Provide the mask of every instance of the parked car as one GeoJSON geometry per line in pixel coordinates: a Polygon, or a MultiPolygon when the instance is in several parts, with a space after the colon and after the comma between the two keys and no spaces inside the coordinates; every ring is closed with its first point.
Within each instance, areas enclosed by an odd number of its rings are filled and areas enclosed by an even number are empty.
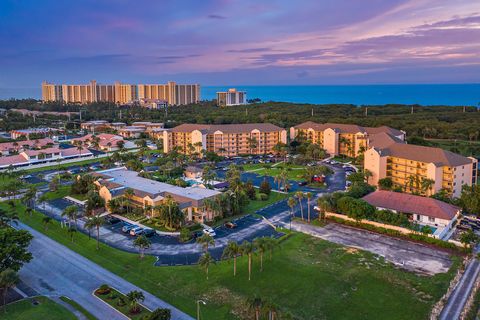
{"type": "Polygon", "coordinates": [[[143,228],[139,227],[135,227],[130,230],[130,235],[133,236],[137,236],[142,234],[144,230],[143,228]]]}
{"type": "Polygon", "coordinates": [[[137,226],[130,224],[125,224],[122,228],[122,232],[127,233],[129,233],[131,229],[135,228],[137,226]]]}
{"type": "Polygon", "coordinates": [[[121,219],[111,216],[107,216],[105,219],[105,220],[107,223],[112,225],[117,223],[121,222],[121,219]]]}
{"type": "Polygon", "coordinates": [[[204,228],[203,231],[204,234],[207,234],[211,236],[212,237],[216,236],[216,235],[215,231],[211,228],[207,227],[209,228],[204,228]]]}
{"type": "Polygon", "coordinates": [[[235,222],[228,221],[230,222],[226,222],[224,225],[226,228],[233,229],[237,227],[237,224],[233,223],[235,222]]]}
{"type": "Polygon", "coordinates": [[[147,237],[151,237],[155,235],[156,233],[157,232],[153,229],[149,228],[145,228],[143,231],[143,235],[147,237]]]}

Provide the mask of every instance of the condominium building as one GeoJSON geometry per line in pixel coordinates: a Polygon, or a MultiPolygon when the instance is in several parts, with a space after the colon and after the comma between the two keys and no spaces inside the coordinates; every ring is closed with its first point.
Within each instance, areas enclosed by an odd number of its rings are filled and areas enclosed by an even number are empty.
{"type": "Polygon", "coordinates": [[[364,154],[364,168],[370,171],[373,175],[369,179],[369,183],[377,185],[379,180],[385,178],[390,178],[395,186],[402,188],[405,192],[431,195],[443,189],[451,196],[460,197],[462,185],[471,185],[476,183],[478,164],[476,158],[466,157],[438,148],[406,144],[396,141],[395,139],[384,136],[383,138],[373,142],[371,147],[364,154]]]}
{"type": "Polygon", "coordinates": [[[275,125],[267,123],[248,123],[244,124],[229,124],[219,125],[197,124],[183,124],[164,132],[163,145],[166,153],[177,147],[179,151],[187,154],[197,152],[204,150],[216,153],[223,156],[234,156],[240,154],[266,154],[273,153],[273,148],[278,142],[286,143],[287,135],[286,130],[275,125]]]}
{"type": "Polygon", "coordinates": [[[230,106],[243,105],[247,104],[247,95],[246,91],[238,91],[234,88],[232,88],[225,92],[217,92],[217,105],[220,106],[230,106]]]}
{"type": "Polygon", "coordinates": [[[206,221],[211,221],[217,214],[205,207],[204,202],[207,199],[211,199],[222,193],[221,192],[204,188],[196,187],[190,187],[184,188],[140,177],[137,172],[128,170],[122,167],[97,172],[93,175],[99,179],[95,183],[99,189],[99,195],[104,199],[106,204],[112,199],[122,197],[127,189],[131,189],[133,192],[131,199],[135,205],[144,208],[148,206],[153,207],[161,204],[168,197],[172,197],[178,204],[180,208],[185,214],[185,221],[194,221],[202,223],[206,221]]]}
{"type": "Polygon", "coordinates": [[[385,126],[379,127],[364,127],[352,124],[347,124],[327,123],[321,124],[310,121],[306,122],[290,128],[290,139],[304,139],[320,145],[327,153],[333,156],[342,155],[353,157],[357,156],[368,149],[374,139],[381,140],[386,135],[399,142],[405,141],[405,132],[385,126]]]}
{"type": "Polygon", "coordinates": [[[170,105],[182,105],[194,103],[200,101],[200,84],[178,84],[171,81],[166,84],[125,84],[118,81],[113,84],[99,84],[94,80],[86,84],[63,84],[61,85],[42,82],[42,99],[44,102],[55,101],[61,101],[67,103],[79,103],[83,104],[95,102],[110,102],[120,104],[126,104],[131,103],[140,99],[151,99],[164,100],[170,105]]]}

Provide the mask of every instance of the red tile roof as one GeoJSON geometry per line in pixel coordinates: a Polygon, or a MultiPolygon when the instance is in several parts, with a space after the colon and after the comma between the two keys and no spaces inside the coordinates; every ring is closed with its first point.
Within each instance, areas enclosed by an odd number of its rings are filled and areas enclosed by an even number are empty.
{"type": "Polygon", "coordinates": [[[444,202],[431,198],[409,194],[389,191],[382,190],[378,190],[363,197],[364,200],[373,206],[411,214],[418,214],[441,219],[450,220],[455,217],[460,208],[444,202]]]}
{"type": "Polygon", "coordinates": [[[191,132],[194,130],[199,130],[205,133],[213,134],[215,131],[220,131],[224,133],[248,133],[256,129],[262,132],[274,132],[286,130],[282,128],[270,123],[244,123],[242,124],[221,124],[217,125],[213,124],[212,125],[206,124],[183,124],[178,126],[171,129],[171,132],[191,132]]]}

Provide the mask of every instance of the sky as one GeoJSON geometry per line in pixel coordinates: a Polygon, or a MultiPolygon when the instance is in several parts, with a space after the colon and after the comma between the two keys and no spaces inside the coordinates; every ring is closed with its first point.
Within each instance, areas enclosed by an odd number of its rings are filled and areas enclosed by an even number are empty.
{"type": "Polygon", "coordinates": [[[334,84],[470,83],[480,83],[480,0],[289,0],[269,1],[247,0],[135,0],[41,0],[0,0],[0,90],[6,91],[39,89],[42,80],[57,83],[83,83],[95,79],[102,84],[118,80],[129,83],[160,83],[172,80],[182,83],[199,83],[203,85],[299,85],[334,84]]]}

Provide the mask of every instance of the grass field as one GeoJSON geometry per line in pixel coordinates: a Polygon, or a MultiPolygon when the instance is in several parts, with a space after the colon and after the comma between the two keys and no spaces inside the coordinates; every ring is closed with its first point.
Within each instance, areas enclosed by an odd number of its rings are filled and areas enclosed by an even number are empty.
{"type": "Polygon", "coordinates": [[[73,320],[77,319],[75,315],[62,306],[45,297],[37,297],[32,298],[40,303],[37,305],[32,304],[32,299],[24,299],[8,305],[6,314],[2,310],[0,313],[0,320],[32,320],[36,319],[53,320],[73,320]]]}
{"type": "Polygon", "coordinates": [[[50,191],[45,193],[44,196],[46,200],[51,201],[49,200],[59,199],[64,197],[70,195],[71,190],[71,186],[59,186],[57,190],[55,191],[50,191]]]}
{"type": "Polygon", "coordinates": [[[203,319],[251,319],[253,315],[248,309],[245,301],[256,296],[274,303],[282,315],[289,314],[298,319],[377,319],[406,320],[426,319],[432,306],[445,291],[454,271],[458,266],[457,259],[449,273],[436,275],[432,277],[421,276],[397,269],[380,258],[369,253],[347,248],[301,234],[294,234],[283,242],[274,252],[272,261],[265,257],[264,272],[259,271],[259,257],[254,255],[252,281],[247,280],[247,258],[240,258],[238,262],[238,274],[234,278],[232,274],[232,263],[226,262],[218,263],[210,267],[210,280],[206,280],[205,273],[198,266],[154,267],[155,258],[148,256],[143,260],[139,259],[138,255],[124,252],[101,244],[99,251],[95,250],[96,240],[88,240],[88,236],[79,233],[72,244],[67,233],[54,220],[45,233],[41,220],[42,215],[36,212],[30,218],[24,214],[24,208],[19,205],[17,209],[21,220],[37,230],[93,261],[193,316],[195,315],[195,300],[200,299],[207,301],[207,305],[202,307],[203,319]]]}
{"type": "Polygon", "coordinates": [[[287,179],[297,181],[303,180],[303,176],[305,172],[305,166],[289,164],[283,164],[283,163],[276,166],[271,165],[270,164],[271,168],[265,168],[265,164],[252,164],[244,165],[243,167],[246,172],[253,172],[259,175],[266,175],[275,177],[277,175],[284,169],[282,168],[287,168],[287,179]]]}
{"type": "Polygon", "coordinates": [[[250,200],[246,207],[244,209],[244,213],[247,214],[253,213],[258,210],[271,204],[286,198],[288,197],[288,194],[281,193],[275,192],[271,192],[268,199],[264,201],[260,200],[258,200],[258,193],[257,196],[257,200],[250,200]]]}
{"type": "Polygon", "coordinates": [[[88,320],[98,320],[94,316],[79,304],[75,301],[65,296],[61,296],[60,299],[73,307],[78,311],[82,313],[88,320]]]}
{"type": "Polygon", "coordinates": [[[57,164],[52,164],[51,166],[39,167],[41,168],[28,169],[22,170],[22,172],[27,173],[39,172],[49,170],[53,170],[69,168],[69,167],[83,165],[90,164],[96,162],[98,162],[102,160],[102,158],[96,158],[92,159],[82,160],[80,161],[67,163],[57,164]]]}

